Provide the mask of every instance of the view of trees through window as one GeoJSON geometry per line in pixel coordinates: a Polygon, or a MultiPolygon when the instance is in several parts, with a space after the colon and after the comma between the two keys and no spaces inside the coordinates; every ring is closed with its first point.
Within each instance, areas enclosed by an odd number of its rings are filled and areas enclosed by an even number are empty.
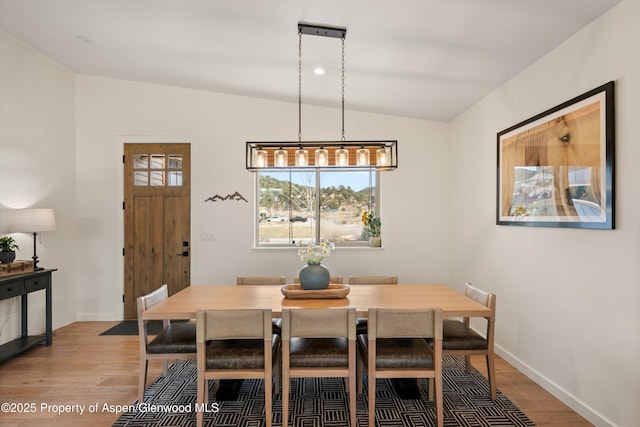
{"type": "Polygon", "coordinates": [[[258,197],[257,216],[257,246],[288,245],[323,240],[331,241],[339,245],[357,245],[368,240],[367,232],[363,225],[361,217],[365,210],[376,209],[378,191],[376,183],[377,175],[376,171],[335,171],[313,170],[307,171],[289,170],[285,171],[257,171],[257,193],[258,197]]]}

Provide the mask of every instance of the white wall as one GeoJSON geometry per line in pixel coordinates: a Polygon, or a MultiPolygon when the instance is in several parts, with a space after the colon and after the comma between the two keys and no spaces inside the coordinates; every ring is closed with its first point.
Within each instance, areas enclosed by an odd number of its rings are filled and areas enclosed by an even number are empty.
{"type": "Polygon", "coordinates": [[[629,0],[622,3],[550,53],[452,122],[449,173],[451,194],[466,196],[452,198],[449,209],[451,225],[451,283],[459,286],[467,279],[498,294],[496,345],[499,353],[597,425],[640,426],[640,321],[640,199],[638,195],[640,147],[637,126],[640,109],[640,57],[629,48],[640,38],[640,4],[629,0]],[[616,231],[611,231],[495,226],[496,176],[496,133],[506,128],[610,80],[616,80],[616,231]]]}
{"type": "MultiPolygon", "coordinates": [[[[234,283],[237,275],[286,275],[291,281],[302,266],[294,249],[271,251],[253,250],[254,186],[255,175],[245,170],[245,140],[297,140],[297,104],[286,103],[83,75],[77,77],[77,146],[78,284],[78,319],[119,319],[122,315],[122,153],[122,142],[185,141],[192,143],[192,284],[213,284],[234,283]],[[238,190],[250,203],[224,202],[212,203],[203,201],[214,194],[227,194],[238,190]],[[213,233],[216,241],[198,241],[200,233],[213,233]]],[[[324,261],[334,275],[367,274],[397,274],[405,282],[448,282],[447,155],[448,124],[347,111],[345,122],[348,139],[399,139],[399,169],[384,173],[381,182],[382,193],[383,249],[339,249],[324,261]]],[[[303,135],[305,139],[340,139],[340,110],[303,106],[303,135]]]]}
{"type": "MultiPolygon", "coordinates": [[[[37,251],[41,267],[58,269],[53,275],[53,322],[55,328],[75,320],[75,229],[74,206],[75,202],[74,95],[74,74],[0,29],[0,210],[33,207],[54,208],[58,230],[44,233],[38,238],[37,251]]],[[[15,299],[0,301],[0,344],[20,336],[20,301],[15,299]]],[[[36,334],[44,332],[44,292],[29,294],[29,334],[36,334]]],[[[33,236],[22,233],[12,234],[20,247],[16,258],[30,260],[33,254],[33,236]]]]}

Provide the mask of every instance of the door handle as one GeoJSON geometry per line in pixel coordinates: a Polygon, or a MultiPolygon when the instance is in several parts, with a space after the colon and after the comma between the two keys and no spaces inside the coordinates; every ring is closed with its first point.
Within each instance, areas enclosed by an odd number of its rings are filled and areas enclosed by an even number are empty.
{"type": "Polygon", "coordinates": [[[188,251],[184,251],[175,255],[180,256],[188,257],[189,256],[189,252],[188,251]]]}

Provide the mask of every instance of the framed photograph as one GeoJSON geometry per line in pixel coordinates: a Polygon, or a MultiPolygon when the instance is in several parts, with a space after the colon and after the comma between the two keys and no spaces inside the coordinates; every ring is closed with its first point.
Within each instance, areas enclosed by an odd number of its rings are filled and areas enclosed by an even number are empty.
{"type": "Polygon", "coordinates": [[[497,206],[496,217],[498,225],[614,229],[614,82],[612,81],[502,131],[497,134],[497,206]]]}

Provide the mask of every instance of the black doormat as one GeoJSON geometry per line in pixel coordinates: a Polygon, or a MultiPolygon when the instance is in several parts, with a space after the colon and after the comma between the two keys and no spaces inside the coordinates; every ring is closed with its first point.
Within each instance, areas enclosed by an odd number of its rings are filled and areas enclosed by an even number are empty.
{"type": "MultiPolygon", "coordinates": [[[[125,320],[105,331],[100,334],[101,336],[114,335],[138,335],[138,320],[125,320]]],[[[162,330],[162,320],[152,320],[147,325],[147,329],[149,334],[154,335],[158,333],[162,330]]]]}
{"type": "MultiPolygon", "coordinates": [[[[499,426],[536,427],[505,395],[498,390],[496,401],[491,401],[488,380],[473,368],[471,373],[466,372],[463,357],[446,356],[443,360],[443,385],[444,427],[499,426]]],[[[116,427],[179,426],[195,426],[196,416],[196,361],[179,360],[169,369],[168,376],[162,376],[145,391],[145,405],[131,404],[112,426],[116,427]]],[[[349,427],[348,396],[344,391],[345,387],[342,378],[296,378],[291,380],[290,422],[293,427],[349,427]]],[[[246,380],[241,382],[238,400],[217,402],[213,394],[214,381],[209,382],[210,400],[204,418],[204,425],[213,427],[264,426],[264,386],[260,380],[246,380]]],[[[434,402],[428,400],[426,383],[421,391],[419,400],[402,400],[389,380],[378,380],[376,388],[376,426],[381,427],[430,427],[436,425],[434,402]]],[[[368,410],[366,390],[367,384],[365,379],[365,393],[357,396],[357,427],[367,427],[368,410]]],[[[282,406],[281,397],[277,393],[273,401],[273,427],[280,427],[282,423],[282,406]]]]}

